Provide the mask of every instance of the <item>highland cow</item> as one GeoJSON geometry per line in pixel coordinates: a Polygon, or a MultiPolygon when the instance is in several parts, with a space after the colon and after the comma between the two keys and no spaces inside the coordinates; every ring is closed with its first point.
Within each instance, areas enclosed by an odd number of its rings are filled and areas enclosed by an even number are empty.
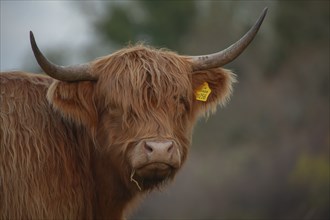
{"type": "Polygon", "coordinates": [[[85,64],[63,67],[52,63],[40,52],[31,31],[30,38],[33,51],[39,65],[48,76],[21,72],[1,73],[0,78],[1,88],[0,133],[0,219],[90,219],[97,218],[122,219],[142,195],[151,190],[162,186],[174,178],[186,159],[191,140],[193,126],[198,118],[216,110],[217,105],[224,105],[230,97],[235,76],[231,71],[222,68],[222,66],[232,61],[245,49],[255,36],[266,14],[266,8],[255,25],[238,41],[228,48],[215,54],[199,56],[183,56],[167,50],[161,50],[142,45],[137,45],[125,48],[108,56],[100,58],[85,64]]]}

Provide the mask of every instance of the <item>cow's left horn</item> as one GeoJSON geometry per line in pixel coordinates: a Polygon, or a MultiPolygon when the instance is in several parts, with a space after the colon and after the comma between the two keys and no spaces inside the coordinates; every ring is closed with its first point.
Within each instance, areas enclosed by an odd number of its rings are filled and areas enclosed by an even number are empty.
{"type": "Polygon", "coordinates": [[[268,8],[266,7],[255,24],[252,27],[241,39],[227,48],[219,52],[213,54],[198,56],[192,56],[188,57],[192,60],[193,66],[193,71],[204,70],[219,67],[220,67],[232,61],[239,56],[252,41],[256,35],[266,15],[268,8]]]}
{"type": "Polygon", "coordinates": [[[37,45],[33,34],[31,30],[30,32],[30,40],[32,49],[35,57],[38,63],[42,69],[45,73],[53,78],[63,81],[73,82],[74,81],[85,81],[96,80],[97,78],[91,75],[90,72],[90,68],[89,64],[82,64],[65,67],[54,64],[51,62],[42,54],[37,45]]]}

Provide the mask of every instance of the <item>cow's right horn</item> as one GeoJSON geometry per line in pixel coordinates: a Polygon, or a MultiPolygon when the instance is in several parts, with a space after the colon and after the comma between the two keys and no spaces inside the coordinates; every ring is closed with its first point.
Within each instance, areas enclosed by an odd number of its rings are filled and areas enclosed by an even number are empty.
{"type": "Polygon", "coordinates": [[[35,57],[38,63],[42,69],[45,73],[53,78],[63,81],[73,82],[74,81],[86,81],[97,80],[97,78],[96,77],[91,75],[90,72],[90,68],[89,64],[82,64],[69,66],[65,67],[54,64],[51,62],[42,54],[37,45],[33,34],[31,30],[30,32],[30,40],[32,49],[35,57]]]}

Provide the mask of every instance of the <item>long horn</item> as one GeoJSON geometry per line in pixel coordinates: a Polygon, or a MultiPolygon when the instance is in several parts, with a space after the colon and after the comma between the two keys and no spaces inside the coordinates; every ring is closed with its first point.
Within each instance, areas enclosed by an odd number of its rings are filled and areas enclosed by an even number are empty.
{"type": "Polygon", "coordinates": [[[209,69],[213,68],[220,67],[232,61],[240,55],[252,41],[256,35],[266,15],[268,8],[266,8],[268,7],[264,8],[262,13],[258,19],[257,21],[245,35],[239,40],[238,41],[227,48],[219,52],[207,55],[196,56],[192,56],[188,57],[192,60],[193,66],[193,70],[195,71],[209,69]]]}
{"type": "Polygon", "coordinates": [[[30,32],[30,40],[32,49],[35,57],[38,63],[44,72],[51,77],[62,81],[66,81],[70,82],[77,81],[84,81],[97,80],[97,78],[91,75],[90,72],[90,68],[89,64],[82,64],[65,67],[54,64],[51,62],[42,54],[37,45],[33,34],[31,30],[30,32]]]}

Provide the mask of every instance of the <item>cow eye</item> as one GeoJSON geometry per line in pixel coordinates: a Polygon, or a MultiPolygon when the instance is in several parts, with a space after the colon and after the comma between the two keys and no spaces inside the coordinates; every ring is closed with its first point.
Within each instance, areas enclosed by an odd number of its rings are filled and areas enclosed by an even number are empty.
{"type": "Polygon", "coordinates": [[[190,110],[190,105],[187,99],[188,98],[183,97],[185,96],[180,96],[179,101],[180,103],[184,105],[185,110],[189,112],[190,110]]]}
{"type": "Polygon", "coordinates": [[[189,112],[190,110],[190,106],[189,102],[185,96],[173,96],[173,99],[176,100],[174,101],[179,103],[184,106],[185,111],[189,112]]]}

